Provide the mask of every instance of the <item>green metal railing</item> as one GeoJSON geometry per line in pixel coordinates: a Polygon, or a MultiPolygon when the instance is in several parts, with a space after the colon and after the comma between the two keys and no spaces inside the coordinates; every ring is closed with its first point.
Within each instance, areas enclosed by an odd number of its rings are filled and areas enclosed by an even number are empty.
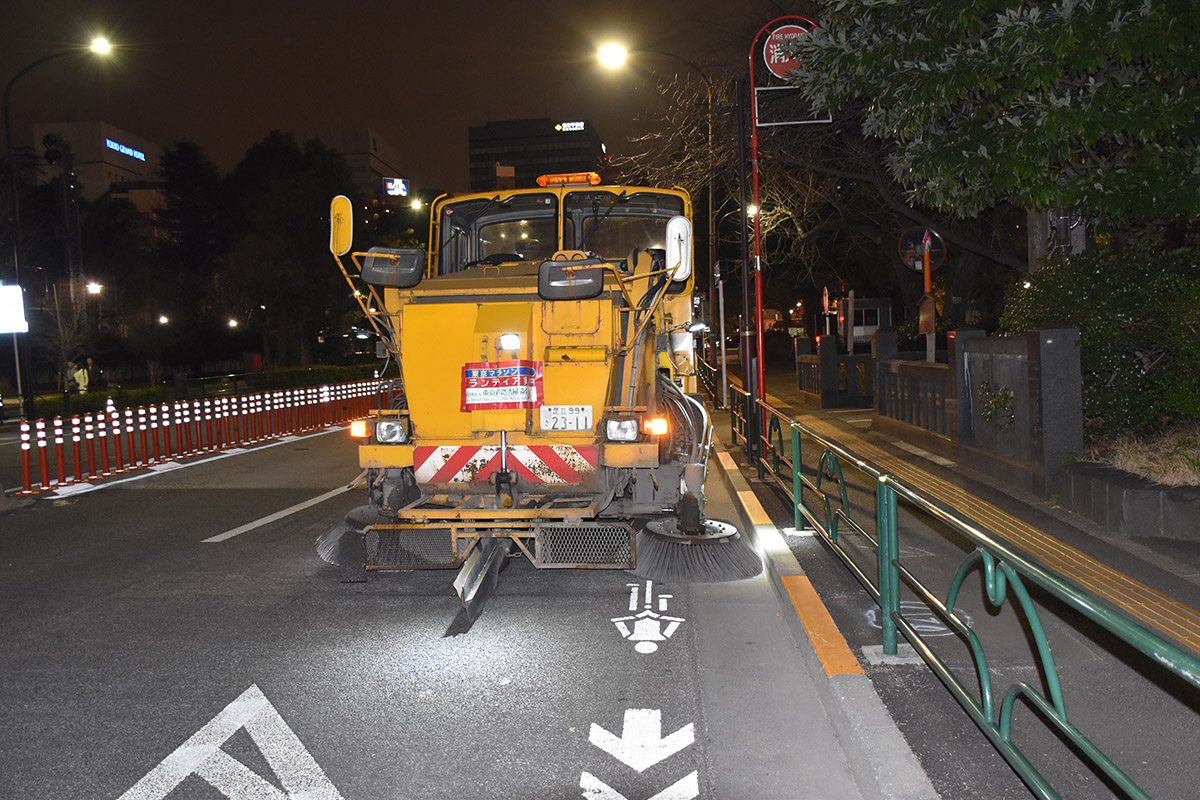
{"type": "Polygon", "coordinates": [[[755,446],[749,456],[761,476],[774,483],[792,499],[797,529],[809,523],[879,605],[884,654],[896,656],[901,632],[1036,796],[1049,799],[1060,796],[1014,741],[1013,728],[1017,700],[1022,700],[1114,785],[1134,799],[1149,798],[1148,794],[1068,718],[1061,679],[1043,623],[1026,584],[1039,588],[1145,655],[1148,670],[1155,665],[1200,688],[1200,661],[1088,594],[1061,575],[1020,554],[953,509],[949,509],[801,423],[760,401],[753,410],[749,394],[731,385],[731,416],[735,442],[755,446]],[[979,634],[954,608],[968,576],[981,568],[987,602],[998,611],[1009,597],[1026,622],[1045,691],[1021,680],[1000,693],[979,634]],[[898,508],[900,504],[927,524],[944,526],[974,547],[956,570],[943,599],[909,568],[901,558],[898,508]],[[974,671],[965,677],[939,656],[899,602],[904,585],[969,647],[974,671]],[[869,498],[873,494],[874,520],[855,521],[843,469],[854,468],[869,498]],[[766,420],[763,433],[749,442],[747,423],[760,415],[766,420]],[[815,449],[815,469],[804,470],[805,443],[815,449]],[[854,553],[875,551],[875,565],[862,565],[854,553]],[[858,551],[844,545],[847,535],[864,544],[858,551]]]}

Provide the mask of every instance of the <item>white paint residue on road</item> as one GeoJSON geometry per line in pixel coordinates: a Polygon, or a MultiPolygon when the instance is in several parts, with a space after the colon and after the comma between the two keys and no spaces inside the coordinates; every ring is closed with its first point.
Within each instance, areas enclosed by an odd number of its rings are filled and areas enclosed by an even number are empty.
{"type": "Polygon", "coordinates": [[[318,504],[345,492],[352,488],[353,484],[347,486],[343,486],[249,523],[201,541],[205,543],[219,543],[284,518],[311,506],[318,504]]]}
{"type": "Polygon", "coordinates": [[[206,781],[230,800],[345,800],[273,706],[255,684],[243,693],[119,798],[119,800],[163,800],[186,778],[193,774],[206,781]],[[282,786],[281,790],[219,748],[243,727],[254,742],[282,786]]]}
{"type": "Polygon", "coordinates": [[[590,742],[637,771],[641,772],[679,752],[695,742],[694,723],[690,723],[663,738],[661,711],[657,709],[627,709],[624,714],[623,731],[619,737],[595,723],[591,725],[589,737],[590,742]]]}
{"type": "MultiPolygon", "coordinates": [[[[899,609],[904,618],[917,632],[927,637],[937,637],[954,635],[954,633],[934,611],[921,601],[904,600],[899,603],[899,609]]],[[[872,606],[864,614],[868,624],[877,629],[882,629],[881,612],[879,606],[872,606]]],[[[961,609],[955,608],[952,613],[966,626],[971,627],[972,617],[961,609]]]]}

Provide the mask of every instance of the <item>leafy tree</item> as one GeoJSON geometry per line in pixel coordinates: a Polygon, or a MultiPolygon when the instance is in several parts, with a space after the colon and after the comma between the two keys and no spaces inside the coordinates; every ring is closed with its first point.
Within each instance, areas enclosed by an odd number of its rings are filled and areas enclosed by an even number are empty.
{"type": "Polygon", "coordinates": [[[1161,227],[1151,227],[1120,248],[1108,244],[1096,254],[1054,254],[1040,271],[1014,287],[1002,320],[1006,329],[1015,333],[1045,327],[1077,327],[1080,332],[1080,353],[1084,382],[1083,405],[1090,434],[1108,439],[1130,432],[1144,434],[1175,421],[1200,418],[1200,236],[1172,236],[1161,227]]]}
{"type": "Polygon", "coordinates": [[[337,324],[353,303],[344,280],[328,255],[328,209],[332,196],[349,193],[351,183],[344,159],[317,142],[308,142],[302,149],[291,136],[275,131],[253,146],[226,181],[225,190],[236,213],[231,247],[222,260],[217,276],[216,295],[224,312],[260,333],[265,347],[264,356],[280,365],[306,365],[311,363],[319,341],[343,335],[337,324]]]}
{"type": "MultiPolygon", "coordinates": [[[[765,306],[789,307],[799,294],[814,309],[823,288],[855,290],[859,296],[899,296],[914,310],[923,290],[921,277],[904,266],[896,252],[896,241],[901,231],[915,224],[936,227],[951,244],[951,258],[938,276],[948,275],[949,317],[962,322],[970,300],[976,299],[988,319],[995,320],[1010,268],[1024,269],[1024,214],[1002,205],[973,220],[955,220],[930,210],[911,208],[883,166],[883,144],[863,136],[852,116],[840,113],[833,124],[762,128],[760,132],[760,187],[765,275],[765,306]]],[[[640,150],[613,160],[631,178],[661,185],[683,185],[698,199],[706,188],[708,164],[706,99],[693,83],[670,81],[659,86],[671,110],[666,125],[659,117],[647,121],[647,131],[636,140],[640,150]]],[[[722,263],[730,265],[740,262],[736,246],[740,243],[737,163],[737,98],[731,82],[717,82],[714,87],[714,145],[711,156],[715,168],[718,224],[722,263]]],[[[737,293],[739,283],[727,267],[727,292],[737,293]]]]}
{"type": "Polygon", "coordinates": [[[97,334],[87,353],[101,364],[113,366],[121,362],[144,361],[146,340],[135,340],[128,336],[130,325],[142,319],[156,318],[161,309],[162,283],[154,246],[155,239],[152,218],[140,212],[129,200],[104,195],[88,206],[82,218],[82,241],[87,277],[103,285],[99,296],[84,298],[89,326],[97,334]]]}
{"type": "MultiPolygon", "coordinates": [[[[612,166],[624,172],[625,179],[663,186],[682,186],[692,194],[697,222],[697,254],[707,253],[706,195],[711,177],[714,187],[714,212],[717,217],[718,255],[736,294],[735,268],[740,262],[741,229],[737,116],[733,112],[738,102],[734,81],[716,81],[713,88],[713,147],[708,149],[708,96],[696,82],[671,78],[658,85],[672,116],[666,125],[659,116],[646,120],[646,130],[633,141],[639,147],[635,153],[613,157],[612,166]]],[[[767,272],[767,305],[790,306],[798,292],[813,293],[826,284],[851,286],[862,281],[861,262],[848,266],[841,251],[831,246],[831,238],[856,226],[861,221],[847,219],[836,197],[838,180],[776,161],[774,151],[764,150],[764,164],[760,174],[761,226],[764,260],[771,267],[767,272]]]]}
{"type": "Polygon", "coordinates": [[[213,272],[217,258],[224,249],[225,239],[221,217],[220,173],[195,142],[182,141],[162,152],[159,170],[165,207],[155,214],[157,224],[165,237],[160,253],[175,272],[185,274],[203,274],[213,272]]]}
{"type": "Polygon", "coordinates": [[[796,41],[794,50],[806,67],[789,76],[819,108],[860,117],[862,134],[884,142],[887,174],[907,191],[907,200],[967,219],[1006,201],[1023,208],[1067,207],[1119,226],[1133,226],[1153,220],[1188,220],[1200,213],[1200,152],[1195,134],[1200,128],[1200,7],[1191,0],[952,0],[912,0],[818,0],[820,28],[796,41]]]}

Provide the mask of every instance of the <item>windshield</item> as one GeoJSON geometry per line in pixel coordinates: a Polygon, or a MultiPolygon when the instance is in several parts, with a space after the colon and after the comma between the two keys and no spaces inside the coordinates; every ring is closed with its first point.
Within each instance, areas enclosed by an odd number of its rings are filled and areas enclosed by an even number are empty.
{"type": "MultiPolygon", "coordinates": [[[[449,274],[483,262],[537,261],[550,258],[559,247],[558,197],[550,193],[478,196],[442,206],[437,274],[449,274]]],[[[625,259],[633,249],[665,248],[666,224],[672,217],[685,214],[684,200],[678,196],[650,191],[580,189],[567,192],[563,198],[562,249],[589,251],[613,263],[625,259]]]]}
{"type": "Polygon", "coordinates": [[[478,198],[445,205],[442,210],[438,274],[448,274],[488,259],[494,262],[544,259],[552,255],[557,248],[557,210],[554,196],[549,194],[511,196],[501,200],[499,194],[491,198],[478,198]]]}
{"type": "Polygon", "coordinates": [[[614,261],[626,258],[634,248],[664,248],[666,224],[670,218],[684,214],[683,200],[677,196],[647,192],[633,193],[591,190],[569,193],[564,202],[566,221],[564,233],[564,247],[592,252],[607,260],[614,261]]]}

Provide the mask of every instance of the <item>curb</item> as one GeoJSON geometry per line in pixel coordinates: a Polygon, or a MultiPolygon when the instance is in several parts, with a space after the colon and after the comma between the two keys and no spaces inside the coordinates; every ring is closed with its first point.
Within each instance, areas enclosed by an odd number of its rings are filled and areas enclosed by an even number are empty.
{"type": "MultiPolygon", "coordinates": [[[[829,668],[817,651],[797,613],[784,586],[784,577],[804,576],[803,569],[775,526],[758,522],[766,513],[746,506],[748,502],[758,505],[751,487],[739,470],[731,471],[718,457],[719,473],[737,505],[742,520],[764,559],[767,574],[806,666],[814,676],[826,672],[827,680],[815,680],[821,702],[846,756],[851,774],[863,797],[869,800],[938,800],[939,797],[865,673],[829,674],[829,668]]],[[[717,453],[726,453],[722,443],[715,439],[717,453]]]]}

